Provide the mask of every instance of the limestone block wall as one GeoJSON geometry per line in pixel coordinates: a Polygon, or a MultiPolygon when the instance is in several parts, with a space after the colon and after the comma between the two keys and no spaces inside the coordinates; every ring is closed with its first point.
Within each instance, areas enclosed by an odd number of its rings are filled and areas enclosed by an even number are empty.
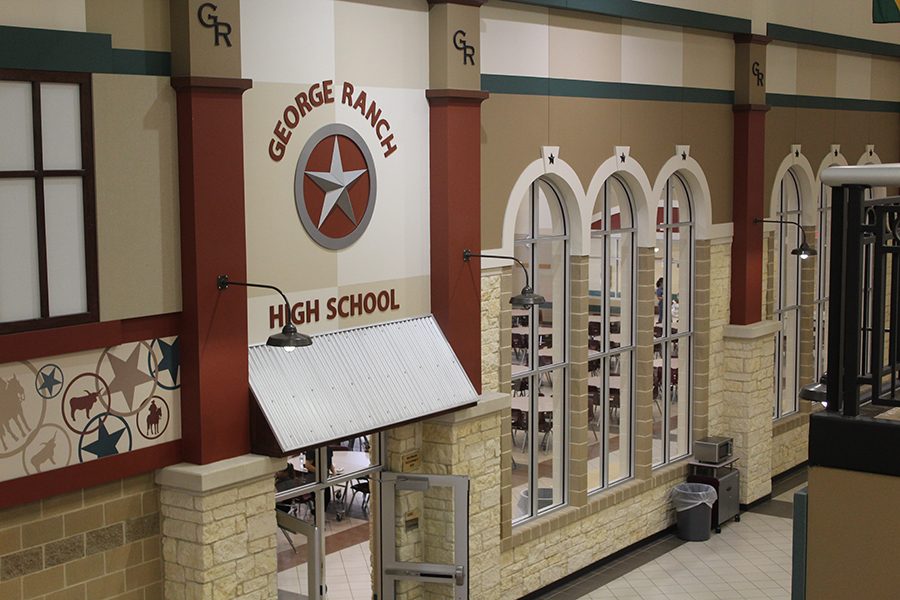
{"type": "Polygon", "coordinates": [[[162,527],[162,553],[165,582],[165,599],[182,600],[198,598],[223,598],[247,600],[274,600],[277,596],[276,526],[274,510],[275,497],[272,475],[282,462],[262,457],[240,457],[209,465],[176,465],[160,471],[157,480],[161,483],[160,508],[162,527]],[[249,470],[254,476],[246,477],[249,470]]]}
{"type": "Polygon", "coordinates": [[[501,337],[501,273],[499,269],[483,271],[481,278],[481,311],[482,387],[483,391],[500,391],[501,337]]]}
{"type": "Polygon", "coordinates": [[[724,346],[726,403],[723,410],[727,425],[727,429],[734,438],[734,454],[739,460],[737,467],[741,470],[740,502],[745,505],[771,492],[772,440],[772,394],[774,363],[774,335],[780,325],[774,321],[764,321],[759,323],[745,326],[730,325],[725,328],[724,346]]]}
{"type": "Polygon", "coordinates": [[[108,598],[135,600],[155,600],[163,598],[159,527],[160,517],[159,494],[150,474],[80,490],[4,510],[0,514],[0,598],[7,600],[39,599],[46,600],[100,600],[108,598]]]}
{"type": "Polygon", "coordinates": [[[773,426],[772,457],[771,473],[773,477],[782,473],[808,460],[809,414],[800,413],[775,422],[773,426]]]}
{"type": "Polygon", "coordinates": [[[592,497],[585,506],[564,508],[538,521],[516,528],[512,538],[503,547],[501,576],[502,590],[498,596],[483,596],[483,598],[502,599],[517,598],[542,587],[674,524],[674,510],[668,498],[671,488],[686,477],[686,467],[682,464],[656,470],[650,479],[643,481],[631,481],[592,497]]]}

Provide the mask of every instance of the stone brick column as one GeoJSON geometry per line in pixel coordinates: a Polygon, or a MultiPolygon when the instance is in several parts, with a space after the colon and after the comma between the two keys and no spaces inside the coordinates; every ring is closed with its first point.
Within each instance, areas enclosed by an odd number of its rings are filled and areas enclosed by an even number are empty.
{"type": "MultiPolygon", "coordinates": [[[[653,339],[655,295],[639,294],[637,302],[636,352],[635,393],[635,462],[634,469],[635,477],[639,479],[650,479],[652,473],[653,421],[654,402],[653,397],[653,339]]],[[[655,278],[655,248],[638,248],[638,275],[637,290],[653,290],[655,278]]]]}
{"type": "Polygon", "coordinates": [[[275,600],[277,596],[276,523],[273,473],[284,466],[283,460],[253,455],[246,455],[206,465],[179,464],[157,471],[156,481],[160,488],[160,507],[165,597],[170,600],[184,600],[222,598],[249,600],[275,600]]]}
{"type": "Polygon", "coordinates": [[[587,502],[588,475],[587,471],[588,457],[588,429],[588,375],[587,362],[588,320],[589,261],[587,256],[571,256],[570,261],[570,336],[569,340],[570,362],[569,412],[570,422],[568,442],[569,450],[569,506],[584,506],[587,502]]]}
{"type": "Polygon", "coordinates": [[[740,502],[745,505],[771,493],[772,439],[772,410],[775,334],[780,328],[779,323],[774,321],[762,321],[751,325],[730,325],[725,328],[724,337],[725,371],[725,395],[724,415],[728,434],[734,437],[735,450],[734,455],[739,459],[737,465],[741,473],[740,502]]]}

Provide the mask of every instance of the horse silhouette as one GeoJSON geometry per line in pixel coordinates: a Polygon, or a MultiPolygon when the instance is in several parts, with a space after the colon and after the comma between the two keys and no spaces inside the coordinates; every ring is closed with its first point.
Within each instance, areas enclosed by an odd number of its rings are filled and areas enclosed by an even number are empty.
{"type": "Polygon", "coordinates": [[[55,432],[53,438],[43,443],[41,449],[31,458],[30,462],[37,472],[41,472],[41,465],[49,460],[51,464],[55,465],[54,455],[56,443],[56,435],[55,432]]]}
{"type": "Polygon", "coordinates": [[[99,392],[89,392],[88,390],[84,390],[84,395],[73,397],[69,400],[72,420],[75,421],[75,414],[77,410],[84,410],[88,419],[90,418],[90,412],[93,405],[99,398],[99,392]]]}
{"type": "Polygon", "coordinates": [[[23,404],[25,399],[24,389],[15,375],[8,380],[0,379],[0,444],[2,444],[3,450],[7,450],[6,435],[9,435],[14,442],[19,439],[12,430],[12,424],[15,424],[19,431],[20,436],[24,437],[30,428],[24,415],[23,404]]]}
{"type": "Polygon", "coordinates": [[[159,434],[159,424],[163,411],[153,400],[148,408],[149,412],[146,418],[147,430],[148,435],[154,433],[159,434]]]}

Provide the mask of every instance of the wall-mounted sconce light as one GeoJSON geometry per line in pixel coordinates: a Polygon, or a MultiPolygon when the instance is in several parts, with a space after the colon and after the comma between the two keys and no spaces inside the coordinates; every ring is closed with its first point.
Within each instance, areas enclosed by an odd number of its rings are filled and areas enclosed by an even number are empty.
{"type": "Polygon", "coordinates": [[[515,261],[523,270],[525,277],[525,285],[519,294],[510,298],[510,304],[518,308],[522,308],[529,309],[534,306],[542,304],[546,302],[544,297],[535,293],[529,282],[528,270],[521,261],[511,256],[494,255],[484,254],[476,254],[467,249],[463,253],[464,262],[468,262],[471,257],[490,258],[502,259],[515,261]]]}
{"type": "Polygon", "coordinates": [[[312,339],[307,335],[298,332],[292,321],[290,304],[286,296],[279,288],[269,285],[244,282],[231,281],[228,276],[223,274],[217,277],[217,287],[220,291],[225,289],[232,285],[247,287],[254,287],[274,290],[280,294],[284,301],[286,312],[286,322],[281,332],[271,335],[267,341],[267,346],[282,347],[286,351],[291,352],[297,347],[303,347],[312,345],[312,339]]]}
{"type": "Polygon", "coordinates": [[[787,220],[783,220],[754,218],[753,222],[757,224],[764,223],[790,224],[798,227],[801,234],[801,242],[799,246],[791,251],[792,256],[793,255],[799,256],[800,259],[804,260],[812,256],[817,255],[817,251],[807,244],[803,227],[797,222],[787,220]]]}

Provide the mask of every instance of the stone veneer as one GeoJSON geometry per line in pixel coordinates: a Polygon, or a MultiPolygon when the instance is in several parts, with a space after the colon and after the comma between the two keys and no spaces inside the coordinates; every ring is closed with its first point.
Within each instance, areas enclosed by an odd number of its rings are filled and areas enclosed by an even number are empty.
{"type": "Polygon", "coordinates": [[[765,496],[771,492],[772,462],[772,405],[775,334],[781,326],[777,321],[763,321],[752,325],[730,325],[725,328],[724,344],[726,401],[724,411],[728,431],[734,438],[734,456],[739,459],[737,466],[741,472],[740,491],[740,503],[747,504],[765,496]]]}
{"type": "Polygon", "coordinates": [[[248,455],[205,465],[180,464],[157,471],[157,481],[160,485],[160,503],[162,526],[162,552],[165,580],[165,596],[167,600],[216,600],[220,599],[273,600],[277,599],[276,525],[273,474],[283,465],[283,461],[266,457],[248,455]]]}
{"type": "Polygon", "coordinates": [[[709,306],[709,399],[708,431],[709,435],[730,435],[724,412],[725,404],[725,388],[724,331],[730,320],[731,252],[731,237],[710,241],[710,283],[709,306]]]}
{"type": "Polygon", "coordinates": [[[159,527],[159,495],[151,474],[147,474],[69,493],[0,511],[0,597],[4,600],[40,599],[45,600],[99,600],[109,598],[124,600],[155,600],[163,598],[159,527]]]}

